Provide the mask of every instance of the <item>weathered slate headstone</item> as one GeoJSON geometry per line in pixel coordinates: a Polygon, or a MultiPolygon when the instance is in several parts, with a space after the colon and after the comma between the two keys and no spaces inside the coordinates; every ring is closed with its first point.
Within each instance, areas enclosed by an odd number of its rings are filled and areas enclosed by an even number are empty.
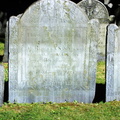
{"type": "Polygon", "coordinates": [[[120,44],[120,29],[118,29],[118,27],[114,24],[112,24],[108,26],[107,42],[107,57],[106,72],[106,101],[120,100],[120,69],[119,71],[120,67],[120,46],[119,48],[120,44]]]}
{"type": "Polygon", "coordinates": [[[11,17],[9,23],[9,57],[9,101],[12,102],[24,103],[27,102],[29,103],[34,102],[50,102],[48,101],[57,102],[63,102],[67,101],[71,102],[75,100],[79,102],[83,102],[88,103],[93,101],[95,93],[95,81],[96,65],[97,61],[96,58],[97,50],[98,26],[98,21],[94,20],[89,21],[88,18],[82,10],[74,3],[68,0],[42,0],[36,2],[27,9],[21,18],[15,17],[11,17]]]}
{"type": "Polygon", "coordinates": [[[109,21],[109,14],[107,9],[103,3],[97,0],[82,0],[82,1],[78,3],[78,6],[84,10],[87,15],[89,19],[98,19],[100,23],[100,37],[98,41],[98,61],[105,60],[105,53],[106,37],[106,29],[108,25],[109,21]]]}
{"type": "Polygon", "coordinates": [[[0,67],[0,105],[1,107],[3,103],[4,93],[4,68],[1,64],[0,67]]]}

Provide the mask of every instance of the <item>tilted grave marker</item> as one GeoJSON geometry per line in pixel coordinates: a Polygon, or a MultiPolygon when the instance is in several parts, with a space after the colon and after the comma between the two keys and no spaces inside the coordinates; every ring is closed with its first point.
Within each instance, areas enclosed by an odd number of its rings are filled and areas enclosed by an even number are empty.
{"type": "Polygon", "coordinates": [[[120,44],[120,29],[117,28],[119,27],[114,24],[112,24],[108,26],[107,42],[107,57],[106,72],[106,101],[120,100],[120,69],[119,71],[120,67],[120,46],[119,48],[120,44]]]}
{"type": "Polygon", "coordinates": [[[100,23],[100,37],[98,41],[98,61],[105,60],[105,53],[106,37],[106,31],[109,21],[109,14],[107,9],[103,3],[97,0],[82,0],[82,1],[78,3],[78,6],[84,10],[87,15],[89,19],[98,19],[100,23]]]}
{"type": "Polygon", "coordinates": [[[11,17],[9,23],[9,85],[9,101],[13,103],[14,102],[22,103],[29,102],[27,103],[36,102],[50,102],[48,101],[57,102],[63,102],[67,101],[71,102],[75,100],[79,102],[83,102],[88,103],[93,101],[95,94],[95,85],[96,61],[97,51],[98,27],[98,21],[94,20],[89,21],[88,18],[82,10],[74,3],[68,0],[42,0],[36,2],[27,9],[21,18],[17,17],[11,17]]]}
{"type": "Polygon", "coordinates": [[[4,68],[1,64],[0,67],[0,105],[1,107],[3,103],[4,93],[4,68]]]}

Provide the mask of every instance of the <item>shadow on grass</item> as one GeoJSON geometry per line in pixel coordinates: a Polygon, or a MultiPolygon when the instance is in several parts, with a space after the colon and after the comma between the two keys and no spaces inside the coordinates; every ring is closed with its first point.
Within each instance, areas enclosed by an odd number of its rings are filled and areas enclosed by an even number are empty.
{"type": "Polygon", "coordinates": [[[3,59],[3,55],[0,55],[0,61],[1,63],[3,59]]]}
{"type": "Polygon", "coordinates": [[[93,103],[98,103],[102,101],[103,102],[105,102],[105,91],[106,85],[104,84],[96,84],[96,90],[95,97],[93,101],[93,103]]]}
{"type": "Polygon", "coordinates": [[[8,102],[8,81],[5,81],[4,86],[4,102],[8,102]]]}
{"type": "Polygon", "coordinates": [[[0,41],[1,43],[5,43],[5,39],[0,37],[0,41]]]}

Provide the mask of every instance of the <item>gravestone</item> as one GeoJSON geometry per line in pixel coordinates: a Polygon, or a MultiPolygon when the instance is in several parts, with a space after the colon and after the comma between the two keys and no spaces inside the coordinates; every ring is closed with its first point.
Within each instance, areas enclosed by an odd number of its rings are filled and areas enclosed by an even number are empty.
{"type": "Polygon", "coordinates": [[[105,61],[105,53],[106,49],[105,51],[106,47],[106,36],[108,23],[101,23],[99,28],[100,30],[99,29],[100,33],[99,32],[100,36],[98,42],[98,56],[97,54],[98,61],[105,61]]]}
{"type": "Polygon", "coordinates": [[[1,107],[3,103],[4,93],[4,68],[1,64],[0,67],[0,105],[1,107]]]}
{"type": "Polygon", "coordinates": [[[78,3],[78,6],[84,10],[84,11],[87,15],[89,19],[98,19],[100,23],[100,37],[98,41],[98,61],[105,60],[105,53],[106,37],[106,29],[108,25],[109,21],[109,14],[107,9],[103,3],[97,0],[82,0],[82,1],[78,3]]]}
{"type": "Polygon", "coordinates": [[[93,101],[95,94],[95,81],[96,77],[95,75],[96,71],[97,55],[97,48],[98,30],[99,24],[97,20],[93,20],[89,21],[88,18],[82,10],[74,3],[68,0],[42,0],[36,2],[29,7],[21,17],[12,16],[9,21],[9,101],[13,103],[14,102],[22,103],[41,102],[50,102],[48,101],[57,102],[63,102],[67,101],[71,102],[75,100],[79,102],[91,103],[93,101]]]}
{"type": "Polygon", "coordinates": [[[120,29],[118,29],[118,27],[114,24],[112,24],[108,26],[107,42],[107,57],[106,72],[106,102],[116,100],[120,100],[120,79],[119,81],[120,77],[120,69],[119,71],[120,65],[120,46],[119,48],[120,44],[120,29]]]}
{"type": "Polygon", "coordinates": [[[100,23],[107,23],[109,19],[109,14],[107,9],[103,3],[97,0],[82,0],[82,1],[78,3],[78,7],[79,6],[84,10],[87,15],[89,19],[98,19],[100,23]]]}
{"type": "Polygon", "coordinates": [[[6,63],[8,63],[8,53],[9,51],[8,46],[9,48],[8,42],[9,44],[8,37],[9,37],[8,32],[8,23],[7,21],[6,26],[5,38],[4,51],[3,62],[6,63]]]}
{"type": "MultiPolygon", "coordinates": [[[[3,62],[6,63],[8,63],[9,59],[8,61],[9,58],[9,54],[8,56],[9,52],[9,44],[8,46],[9,42],[9,26],[7,21],[6,26],[5,39],[4,52],[3,62]]],[[[16,17],[20,18],[22,15],[23,14],[20,14],[16,17]]]]}
{"type": "Polygon", "coordinates": [[[109,4],[110,0],[104,0],[104,4],[107,4],[105,5],[109,4]]]}

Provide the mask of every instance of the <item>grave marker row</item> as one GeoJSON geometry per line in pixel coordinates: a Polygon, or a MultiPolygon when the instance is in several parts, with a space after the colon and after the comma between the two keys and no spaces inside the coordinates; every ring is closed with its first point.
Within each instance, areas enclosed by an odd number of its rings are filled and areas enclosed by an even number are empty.
{"type": "MultiPolygon", "coordinates": [[[[16,17],[12,16],[9,21],[7,32],[10,35],[6,35],[9,40],[9,100],[11,103],[16,102],[20,103],[43,102],[63,102],[67,101],[71,102],[75,100],[79,102],[90,103],[93,101],[95,94],[95,87],[97,57],[97,53],[104,53],[105,47],[106,29],[107,25],[106,22],[108,19],[108,14],[106,10],[102,4],[98,0],[90,1],[94,3],[92,4],[86,0],[81,2],[78,6],[74,3],[68,0],[42,0],[36,2],[29,7],[24,13],[16,17]],[[89,5],[89,11],[87,7],[83,5],[89,5]],[[91,19],[93,18],[97,18],[99,20],[91,19]],[[99,36],[99,30],[102,31],[99,36]],[[104,13],[102,17],[101,12],[104,13]],[[97,14],[92,14],[97,12],[97,14]],[[82,5],[82,9],[80,8],[82,5]]],[[[120,31],[117,26],[113,25],[108,26],[107,41],[107,54],[106,77],[106,101],[120,100],[120,95],[119,68],[119,33],[120,31]]],[[[3,101],[4,82],[3,80],[4,70],[2,66],[0,66],[0,85],[2,86],[0,92],[1,97],[0,100],[0,106],[3,101]]]]}

